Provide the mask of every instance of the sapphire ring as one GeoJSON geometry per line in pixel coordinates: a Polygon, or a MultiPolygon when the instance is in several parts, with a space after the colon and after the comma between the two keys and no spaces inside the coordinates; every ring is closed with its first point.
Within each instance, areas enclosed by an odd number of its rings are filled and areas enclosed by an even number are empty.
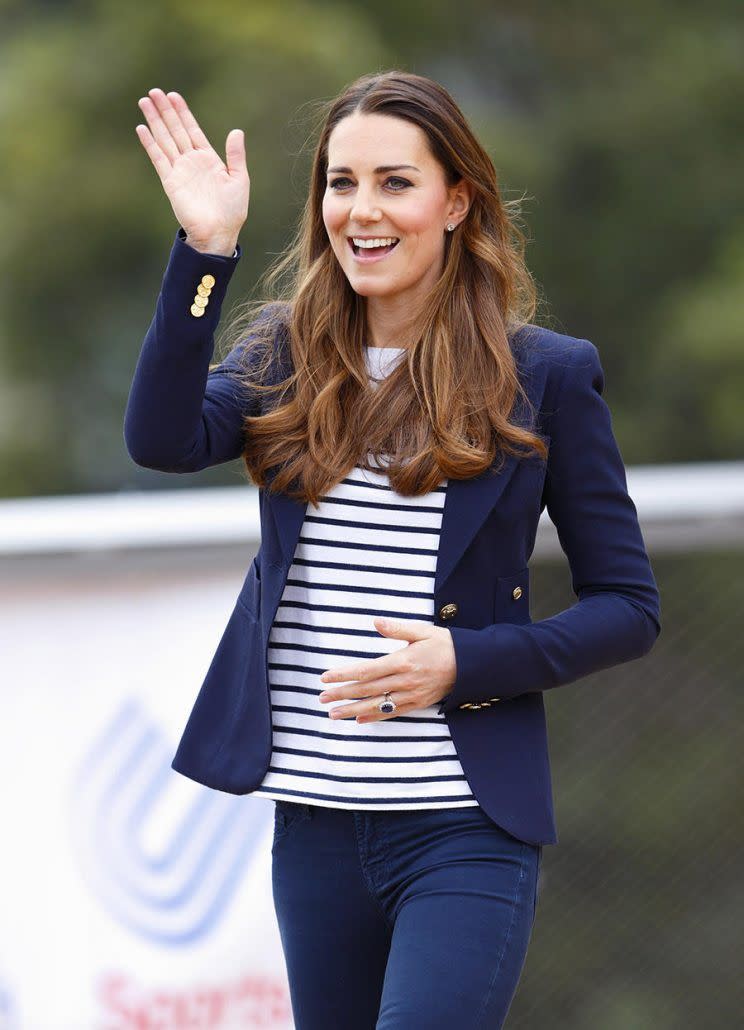
{"type": "Polygon", "coordinates": [[[396,704],[392,700],[389,692],[385,692],[384,699],[378,705],[379,711],[385,714],[393,713],[397,708],[396,704]]]}

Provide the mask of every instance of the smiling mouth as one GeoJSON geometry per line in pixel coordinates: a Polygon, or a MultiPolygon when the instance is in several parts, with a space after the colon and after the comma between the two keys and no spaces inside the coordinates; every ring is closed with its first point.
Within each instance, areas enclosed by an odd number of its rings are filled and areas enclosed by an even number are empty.
{"type": "Polygon", "coordinates": [[[389,245],[361,248],[355,245],[352,238],[348,237],[348,244],[355,258],[359,261],[367,263],[382,259],[393,251],[398,245],[400,241],[399,239],[394,243],[389,245]]]}

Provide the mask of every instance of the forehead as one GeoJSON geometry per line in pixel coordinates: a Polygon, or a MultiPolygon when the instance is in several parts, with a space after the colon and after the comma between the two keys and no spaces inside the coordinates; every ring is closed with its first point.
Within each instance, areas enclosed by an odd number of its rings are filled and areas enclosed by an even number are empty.
{"type": "Polygon", "coordinates": [[[422,169],[435,164],[429,152],[425,134],[419,127],[403,119],[389,115],[354,113],[341,120],[332,130],[328,144],[328,166],[343,165],[361,170],[368,165],[410,163],[422,169]]]}

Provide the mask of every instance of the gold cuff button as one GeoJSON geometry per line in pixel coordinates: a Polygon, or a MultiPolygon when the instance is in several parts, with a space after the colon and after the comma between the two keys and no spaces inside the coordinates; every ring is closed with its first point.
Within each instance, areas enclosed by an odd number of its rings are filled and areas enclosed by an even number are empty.
{"type": "Polygon", "coordinates": [[[202,317],[205,313],[205,309],[194,304],[190,308],[191,313],[196,317],[202,317]]]}
{"type": "Polygon", "coordinates": [[[202,308],[206,307],[209,301],[208,297],[197,295],[194,298],[194,304],[202,308]]]}
{"type": "Polygon", "coordinates": [[[214,276],[210,274],[205,274],[201,280],[201,284],[209,289],[210,289],[214,286],[216,281],[214,276]]]}
{"type": "Polygon", "coordinates": [[[456,603],[451,602],[442,606],[439,611],[439,617],[444,620],[452,618],[458,612],[458,607],[456,603]]]}
{"type": "Polygon", "coordinates": [[[518,586],[514,588],[512,596],[513,596],[513,599],[518,600],[522,595],[522,588],[518,586]]]}
{"type": "Polygon", "coordinates": [[[211,288],[208,287],[200,283],[197,287],[197,294],[204,297],[208,297],[211,292],[211,288]]]}
{"type": "Polygon", "coordinates": [[[460,709],[469,709],[473,706],[472,705],[471,703],[464,703],[460,705],[459,706],[460,709]]]}

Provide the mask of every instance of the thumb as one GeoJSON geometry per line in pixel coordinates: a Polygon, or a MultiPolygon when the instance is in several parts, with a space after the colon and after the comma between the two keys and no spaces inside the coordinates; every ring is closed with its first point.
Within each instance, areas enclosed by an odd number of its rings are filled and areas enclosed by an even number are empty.
{"type": "Polygon", "coordinates": [[[243,174],[246,170],[245,139],[243,130],[239,129],[232,129],[228,134],[226,140],[226,164],[229,175],[243,174]]]}
{"type": "Polygon", "coordinates": [[[431,636],[431,626],[422,620],[385,618],[380,616],[375,616],[374,620],[377,630],[385,636],[407,640],[411,642],[431,636]]]}

